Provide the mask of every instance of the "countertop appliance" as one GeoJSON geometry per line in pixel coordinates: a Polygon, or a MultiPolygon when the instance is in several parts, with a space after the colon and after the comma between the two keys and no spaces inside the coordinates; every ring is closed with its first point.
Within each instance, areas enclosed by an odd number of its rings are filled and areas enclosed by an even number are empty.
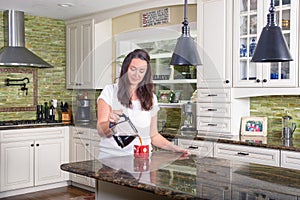
{"type": "Polygon", "coordinates": [[[196,133],[196,104],[194,103],[188,102],[184,104],[183,105],[182,119],[183,123],[180,130],[183,133],[187,132],[196,133]]]}
{"type": "Polygon", "coordinates": [[[82,124],[86,124],[90,123],[91,118],[90,113],[90,99],[79,99],[77,102],[77,107],[76,118],[76,122],[82,124]]]}

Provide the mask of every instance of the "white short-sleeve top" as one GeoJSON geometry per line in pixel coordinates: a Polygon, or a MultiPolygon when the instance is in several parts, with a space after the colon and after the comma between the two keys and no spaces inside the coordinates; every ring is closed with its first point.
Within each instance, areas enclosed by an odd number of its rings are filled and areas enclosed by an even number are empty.
{"type": "MultiPolygon", "coordinates": [[[[138,131],[144,145],[149,145],[149,150],[151,153],[152,147],[151,148],[150,128],[151,118],[156,115],[159,109],[157,98],[155,94],[153,94],[153,106],[151,110],[145,111],[141,109],[141,105],[139,100],[132,100],[132,108],[127,108],[120,103],[117,98],[118,86],[117,84],[112,84],[104,87],[103,91],[102,91],[97,100],[102,99],[109,105],[112,107],[112,110],[123,110],[123,113],[127,115],[130,119],[138,131]]],[[[127,147],[121,148],[116,142],[113,137],[102,137],[100,143],[100,147],[99,158],[104,158],[114,156],[119,156],[132,155],[133,151],[134,145],[139,145],[140,143],[138,138],[135,138],[127,147]]]]}

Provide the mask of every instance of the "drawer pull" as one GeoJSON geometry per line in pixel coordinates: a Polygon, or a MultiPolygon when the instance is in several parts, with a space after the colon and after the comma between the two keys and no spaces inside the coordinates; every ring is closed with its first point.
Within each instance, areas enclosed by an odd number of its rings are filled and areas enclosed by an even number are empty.
{"type": "Polygon", "coordinates": [[[207,109],[207,111],[217,111],[217,109],[207,109]]]}
{"type": "Polygon", "coordinates": [[[82,132],[77,132],[77,134],[85,134],[82,132]]]}
{"type": "Polygon", "coordinates": [[[237,154],[242,156],[246,156],[250,154],[249,153],[239,152],[237,154]]]}
{"type": "Polygon", "coordinates": [[[208,126],[217,126],[217,124],[213,124],[209,123],[208,126]]]}
{"type": "Polygon", "coordinates": [[[198,149],[198,147],[196,146],[189,146],[188,149],[198,149]]]}
{"type": "Polygon", "coordinates": [[[215,96],[219,96],[216,94],[208,94],[209,97],[215,96]]]}

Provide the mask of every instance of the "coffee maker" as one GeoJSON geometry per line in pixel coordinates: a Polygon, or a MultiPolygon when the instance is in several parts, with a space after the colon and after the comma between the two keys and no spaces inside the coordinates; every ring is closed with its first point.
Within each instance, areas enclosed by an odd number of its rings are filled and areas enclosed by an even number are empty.
{"type": "Polygon", "coordinates": [[[180,128],[181,133],[190,132],[196,132],[196,103],[186,102],[188,103],[183,104],[182,120],[182,124],[181,129],[180,128]]]}
{"type": "Polygon", "coordinates": [[[76,118],[76,122],[83,124],[87,124],[89,123],[91,118],[90,113],[90,100],[88,99],[80,99],[78,100],[77,109],[76,118]]]}

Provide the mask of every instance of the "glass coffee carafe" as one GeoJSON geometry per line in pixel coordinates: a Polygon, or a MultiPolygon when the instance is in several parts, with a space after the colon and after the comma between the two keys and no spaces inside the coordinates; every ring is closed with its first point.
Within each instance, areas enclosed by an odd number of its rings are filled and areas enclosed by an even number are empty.
{"type": "Polygon", "coordinates": [[[288,115],[288,112],[286,112],[286,113],[282,118],[282,139],[288,139],[292,138],[294,132],[297,126],[296,127],[296,123],[292,122],[292,117],[288,115]]]}
{"type": "Polygon", "coordinates": [[[130,144],[136,137],[138,137],[140,141],[141,146],[142,144],[142,142],[140,137],[136,128],[133,124],[129,118],[129,117],[124,114],[120,115],[120,120],[116,123],[110,123],[110,127],[113,133],[113,137],[117,143],[121,148],[123,148],[130,144]]]}

